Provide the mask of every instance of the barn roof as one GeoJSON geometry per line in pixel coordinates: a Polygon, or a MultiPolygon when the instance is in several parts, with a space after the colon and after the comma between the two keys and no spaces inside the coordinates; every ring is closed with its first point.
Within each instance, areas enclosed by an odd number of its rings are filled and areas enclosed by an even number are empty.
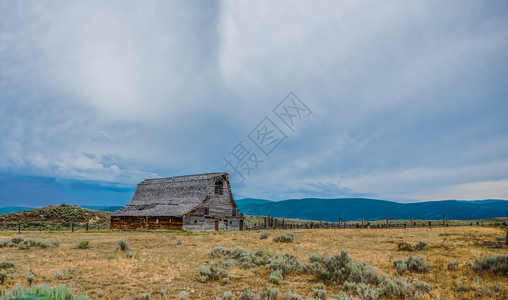
{"type": "Polygon", "coordinates": [[[213,179],[219,177],[227,178],[227,173],[223,172],[212,173],[171,177],[145,180],[138,184],[132,200],[126,206],[112,214],[112,216],[175,216],[180,217],[190,212],[205,200],[210,191],[210,186],[213,182],[213,179]]]}

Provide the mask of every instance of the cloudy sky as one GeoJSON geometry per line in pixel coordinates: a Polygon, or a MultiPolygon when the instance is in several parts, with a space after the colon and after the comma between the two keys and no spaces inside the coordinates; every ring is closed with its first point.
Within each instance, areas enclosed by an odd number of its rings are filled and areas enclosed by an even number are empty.
{"type": "Polygon", "coordinates": [[[252,197],[276,200],[309,197],[368,197],[407,202],[446,199],[508,199],[508,9],[506,0],[446,1],[130,1],[0,1],[0,206],[39,206],[62,203],[98,205],[122,205],[129,201],[137,183],[144,179],[228,170],[236,198],[252,197]],[[284,124],[284,116],[294,122],[292,127],[284,124]],[[286,107],[288,115],[279,114],[286,107]]]}

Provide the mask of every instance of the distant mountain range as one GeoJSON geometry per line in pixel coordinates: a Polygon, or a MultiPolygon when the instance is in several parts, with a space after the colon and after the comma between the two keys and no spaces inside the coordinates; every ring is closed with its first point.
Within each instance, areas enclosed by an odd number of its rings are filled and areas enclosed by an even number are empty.
{"type": "MultiPolygon", "coordinates": [[[[485,219],[508,216],[508,200],[477,200],[473,201],[451,200],[410,203],[400,203],[382,200],[359,198],[324,199],[316,198],[295,199],[280,201],[273,201],[261,199],[247,198],[235,201],[240,211],[247,215],[269,215],[274,217],[329,221],[338,221],[340,216],[342,221],[360,221],[363,215],[365,221],[381,220],[389,216],[390,220],[399,219],[410,219],[412,215],[414,219],[435,220],[442,219],[444,214],[448,220],[454,219],[465,220],[485,219]]],[[[88,209],[113,212],[123,207],[121,206],[86,206],[81,206],[88,209]]],[[[34,209],[26,207],[0,207],[0,214],[7,214],[13,212],[34,209]]]]}
{"type": "Polygon", "coordinates": [[[247,198],[236,201],[239,210],[246,215],[269,215],[274,217],[329,221],[338,221],[340,216],[342,221],[360,221],[363,215],[365,221],[382,220],[387,216],[391,219],[410,219],[412,215],[414,219],[435,220],[442,219],[443,215],[449,220],[454,219],[464,220],[485,219],[508,216],[508,200],[481,200],[471,201],[451,200],[410,203],[400,203],[382,200],[358,198],[325,199],[313,198],[285,200],[276,202],[267,200],[247,198]]]}

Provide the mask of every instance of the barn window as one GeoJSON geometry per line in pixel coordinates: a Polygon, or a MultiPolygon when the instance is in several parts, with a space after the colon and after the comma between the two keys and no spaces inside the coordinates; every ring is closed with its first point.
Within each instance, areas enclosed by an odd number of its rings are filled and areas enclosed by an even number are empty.
{"type": "Polygon", "coordinates": [[[215,194],[220,195],[224,194],[223,193],[223,182],[222,178],[219,178],[215,179],[215,194]]]}
{"type": "Polygon", "coordinates": [[[232,211],[232,215],[235,216],[236,216],[236,209],[233,209],[232,211]]]}
{"type": "Polygon", "coordinates": [[[209,208],[207,207],[205,207],[205,210],[204,214],[207,215],[209,214],[209,208]]]}
{"type": "Polygon", "coordinates": [[[195,224],[197,224],[197,220],[195,220],[195,224]]]}

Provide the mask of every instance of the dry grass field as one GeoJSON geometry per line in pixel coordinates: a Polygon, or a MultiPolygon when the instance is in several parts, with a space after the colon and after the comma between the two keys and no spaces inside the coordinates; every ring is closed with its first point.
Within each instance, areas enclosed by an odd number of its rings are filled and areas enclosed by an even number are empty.
{"type": "MultiPolygon", "coordinates": [[[[498,296],[480,296],[487,299],[492,298],[507,299],[507,277],[487,273],[477,274],[468,266],[475,258],[508,253],[507,248],[488,248],[483,245],[485,240],[495,241],[497,236],[505,236],[507,230],[490,227],[436,227],[431,228],[385,229],[305,229],[293,230],[296,239],[294,243],[276,243],[271,240],[274,235],[288,230],[271,231],[267,239],[259,239],[260,231],[229,232],[210,234],[191,234],[178,232],[22,232],[23,237],[51,241],[59,239],[62,243],[57,247],[41,248],[33,247],[25,251],[14,247],[0,249],[0,259],[14,262],[16,267],[6,279],[3,288],[10,288],[17,282],[27,285],[24,274],[31,271],[35,276],[32,284],[61,285],[73,286],[76,291],[85,293],[93,299],[139,299],[141,294],[148,293],[152,299],[179,299],[178,294],[186,290],[189,299],[215,299],[230,290],[239,299],[243,290],[250,289],[256,293],[273,286],[278,287],[282,296],[288,289],[305,297],[313,296],[313,284],[318,283],[310,274],[289,276],[277,285],[269,282],[269,272],[266,268],[244,269],[233,267],[228,271],[239,276],[226,284],[219,281],[199,282],[199,264],[207,264],[211,262],[208,252],[215,246],[231,248],[238,246],[251,250],[265,249],[272,253],[288,253],[296,255],[302,262],[308,263],[311,253],[333,254],[340,253],[342,248],[348,249],[354,261],[364,261],[378,269],[378,273],[392,277],[395,270],[393,262],[398,259],[407,259],[409,255],[424,255],[431,268],[428,273],[408,273],[403,276],[409,279],[425,281],[433,285],[433,289],[425,298],[434,299],[438,296],[444,299],[467,299],[480,297],[471,288],[478,290],[486,287],[493,290],[497,282],[501,288],[498,296]],[[422,241],[428,242],[426,249],[412,252],[398,251],[398,243],[403,241],[412,244],[422,241]],[[118,240],[125,236],[136,255],[128,259],[125,252],[115,250],[118,240]],[[90,249],[77,249],[78,244],[84,240],[90,241],[90,249]],[[448,263],[455,260],[460,264],[456,270],[447,270],[448,263]]],[[[327,283],[325,288],[329,296],[340,292],[340,286],[327,283]]],[[[12,238],[16,232],[0,232],[0,239],[12,238]]]]}

